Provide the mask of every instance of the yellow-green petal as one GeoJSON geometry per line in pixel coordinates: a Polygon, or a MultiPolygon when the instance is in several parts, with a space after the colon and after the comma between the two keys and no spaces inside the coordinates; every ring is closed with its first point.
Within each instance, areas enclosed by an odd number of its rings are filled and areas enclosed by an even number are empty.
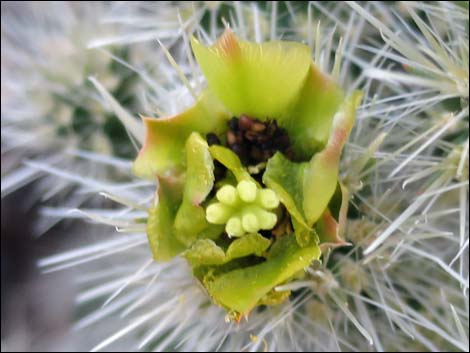
{"type": "Polygon", "coordinates": [[[320,152],[314,155],[305,169],[303,184],[303,209],[307,222],[311,226],[317,221],[326,209],[329,202],[336,188],[338,180],[339,163],[341,152],[352,129],[355,117],[355,112],[362,98],[362,92],[356,92],[347,98],[339,112],[335,115],[331,132],[327,143],[324,149],[320,152]]]}
{"type": "Polygon", "coordinates": [[[304,225],[300,223],[294,218],[292,218],[292,223],[294,230],[295,235],[298,245],[302,247],[306,247],[318,244],[320,241],[319,237],[314,229],[309,228],[304,225]]]}
{"type": "Polygon", "coordinates": [[[344,98],[341,89],[327,76],[323,74],[312,64],[311,65],[305,83],[300,93],[300,97],[292,111],[286,126],[293,145],[294,152],[297,158],[310,159],[314,152],[322,149],[327,142],[332,128],[333,117],[340,107],[344,98]]]}
{"type": "Polygon", "coordinates": [[[289,160],[281,153],[277,152],[273,157],[269,159],[263,177],[263,183],[267,185],[270,189],[274,191],[281,202],[286,208],[292,217],[294,217],[297,222],[307,228],[309,228],[306,222],[303,212],[303,190],[304,170],[308,163],[296,163],[289,160]]]}
{"type": "Polygon", "coordinates": [[[181,184],[179,180],[160,178],[159,181],[158,193],[154,205],[148,211],[147,229],[147,234],[153,256],[156,261],[167,261],[169,260],[184,250],[184,246],[177,239],[172,232],[174,218],[181,201],[181,184]]]}
{"type": "Polygon", "coordinates": [[[267,249],[270,245],[271,241],[256,233],[257,234],[249,234],[237,239],[230,244],[226,252],[213,241],[209,239],[199,239],[192,245],[190,249],[186,250],[183,255],[193,267],[204,266],[211,266],[222,265],[232,260],[251,255],[261,256],[267,249]]]}
{"type": "MultiPolygon", "coordinates": [[[[197,133],[193,131],[187,140],[185,149],[187,170],[186,171],[182,202],[176,215],[174,226],[175,230],[175,234],[181,242],[188,246],[192,244],[205,229],[212,226],[206,220],[204,208],[199,204],[204,201],[214,185],[214,176],[213,171],[214,167],[212,158],[209,152],[209,147],[206,141],[197,133]]],[[[218,229],[221,234],[221,228],[217,226],[214,230],[218,229]]]]}
{"type": "Polygon", "coordinates": [[[229,117],[228,113],[218,100],[214,98],[210,92],[204,91],[201,95],[196,104],[187,110],[181,113],[170,117],[154,118],[143,117],[143,120],[146,127],[146,138],[143,146],[134,164],[133,169],[134,173],[138,176],[152,179],[157,176],[166,175],[175,175],[183,172],[185,164],[185,143],[187,139],[192,132],[198,132],[204,135],[210,132],[221,133],[225,130],[227,121],[229,117]]]}
{"type": "Polygon", "coordinates": [[[193,205],[199,205],[207,196],[211,190],[214,184],[214,166],[207,142],[203,139],[199,133],[193,132],[186,141],[186,163],[187,169],[183,200],[185,202],[191,203],[193,205]]]}
{"type": "Polygon", "coordinates": [[[238,156],[233,152],[229,149],[225,147],[217,145],[213,145],[209,147],[210,155],[215,159],[225,166],[225,167],[233,173],[238,182],[245,181],[252,181],[256,183],[247,170],[243,166],[238,156]]]}
{"type": "Polygon", "coordinates": [[[284,282],[308,266],[314,259],[318,259],[320,255],[320,249],[316,246],[300,248],[293,236],[285,236],[276,241],[274,250],[271,250],[272,255],[263,263],[245,268],[231,271],[205,281],[210,295],[215,301],[229,310],[233,310],[242,315],[248,314],[276,286],[284,282]]]}
{"type": "Polygon", "coordinates": [[[240,40],[228,28],[215,44],[208,48],[192,37],[191,43],[195,56],[208,83],[209,88],[234,115],[246,114],[250,116],[261,120],[283,117],[296,101],[306,78],[311,60],[311,51],[309,47],[300,43],[283,41],[273,41],[260,44],[240,40]]]}
{"type": "Polygon", "coordinates": [[[211,265],[223,265],[226,261],[226,257],[223,249],[216,245],[213,240],[207,239],[200,239],[192,245],[192,247],[186,251],[185,250],[184,256],[192,266],[211,265]]]}
{"type": "Polygon", "coordinates": [[[227,256],[230,260],[232,259],[244,257],[249,255],[254,254],[258,256],[262,256],[263,252],[268,248],[272,241],[266,238],[257,233],[256,232],[255,234],[247,234],[242,237],[237,239],[232,242],[227,250],[227,256]]]}

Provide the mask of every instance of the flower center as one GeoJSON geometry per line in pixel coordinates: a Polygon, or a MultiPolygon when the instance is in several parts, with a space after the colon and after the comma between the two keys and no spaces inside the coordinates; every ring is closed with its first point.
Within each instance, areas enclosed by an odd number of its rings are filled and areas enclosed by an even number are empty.
{"type": "MultiPolygon", "coordinates": [[[[215,224],[225,224],[225,231],[229,237],[240,237],[244,235],[260,232],[270,238],[271,232],[266,232],[271,230],[279,223],[284,223],[284,213],[281,206],[276,215],[273,211],[279,207],[279,200],[274,191],[266,188],[260,188],[254,181],[245,180],[235,185],[224,185],[216,193],[217,202],[210,204],[206,210],[206,218],[208,222],[215,224]],[[278,215],[282,221],[278,223],[278,215]]],[[[261,177],[267,161],[278,151],[283,153],[287,158],[292,159],[293,154],[289,137],[285,129],[280,128],[275,119],[264,122],[251,118],[246,115],[242,115],[238,118],[234,116],[228,123],[228,130],[225,136],[221,139],[214,133],[207,134],[206,138],[209,145],[224,145],[234,152],[256,181],[261,184],[261,177]]],[[[215,181],[222,181],[226,174],[226,168],[219,162],[215,160],[215,181]]]]}
{"type": "Polygon", "coordinates": [[[227,144],[229,148],[237,154],[244,165],[250,166],[265,162],[278,151],[282,152],[288,158],[292,158],[292,151],[290,141],[286,131],[278,126],[276,120],[272,120],[265,122],[253,119],[243,114],[239,119],[233,117],[229,123],[229,130],[227,133],[227,144]]]}
{"type": "MultiPolygon", "coordinates": [[[[225,142],[226,146],[236,153],[245,166],[254,166],[265,162],[274,155],[277,151],[281,152],[289,159],[293,159],[293,154],[289,137],[285,129],[278,127],[276,120],[271,120],[264,122],[251,118],[242,114],[239,118],[233,117],[228,123],[228,129],[225,142]]],[[[212,133],[207,135],[207,140],[209,145],[216,144],[222,144],[217,135],[212,133]]]]}
{"type": "Polygon", "coordinates": [[[277,215],[269,210],[275,210],[279,205],[279,200],[274,191],[267,189],[259,189],[253,181],[244,180],[238,183],[236,187],[229,185],[225,185],[217,191],[216,196],[218,201],[208,206],[206,210],[206,218],[210,223],[217,224],[226,224],[225,230],[229,237],[240,237],[248,233],[252,234],[262,230],[268,230],[273,229],[277,222],[277,215]]]}

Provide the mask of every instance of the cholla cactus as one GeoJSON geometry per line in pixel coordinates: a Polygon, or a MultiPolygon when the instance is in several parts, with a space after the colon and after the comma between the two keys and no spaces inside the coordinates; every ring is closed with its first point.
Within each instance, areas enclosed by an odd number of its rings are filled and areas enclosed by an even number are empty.
{"type": "MultiPolygon", "coordinates": [[[[154,181],[123,184],[109,193],[123,208],[85,214],[95,220],[112,225],[129,235],[118,234],[100,242],[43,260],[41,266],[50,271],[82,265],[85,286],[77,301],[84,306],[99,300],[105,303],[101,309],[88,313],[75,326],[80,329],[109,326],[110,335],[94,345],[93,350],[101,350],[123,342],[131,348],[159,350],[352,350],[468,350],[468,129],[463,125],[468,118],[468,22],[468,10],[451,3],[402,4],[388,5],[378,2],[362,6],[353,2],[347,4],[293,3],[260,5],[235,2],[195,8],[193,27],[184,27],[175,37],[175,43],[163,40],[161,55],[166,55],[175,71],[151,83],[157,110],[177,115],[173,118],[145,118],[148,139],[133,169],[139,174],[159,178],[158,197],[153,203],[154,181]],[[246,147],[245,125],[268,129],[264,116],[272,114],[291,138],[306,135],[291,144],[275,146],[287,157],[290,147],[302,155],[308,166],[319,154],[330,133],[317,139],[309,133],[310,121],[301,126],[282,125],[283,100],[269,101],[270,88],[260,93],[261,83],[242,84],[256,76],[257,69],[246,75],[228,69],[223,54],[237,47],[262,48],[266,41],[279,39],[284,34],[287,39],[302,40],[314,48],[306,51],[322,74],[348,94],[361,87],[365,94],[361,105],[357,108],[355,125],[339,163],[340,188],[336,188],[338,169],[326,178],[321,167],[312,169],[323,182],[312,191],[297,185],[295,161],[268,153],[266,164],[254,165],[253,160],[265,154],[246,147]],[[263,256],[269,241],[280,243],[277,254],[301,247],[296,225],[304,216],[307,230],[316,224],[308,249],[315,249],[290,275],[275,277],[291,266],[269,266],[267,273],[246,273],[236,261],[235,274],[218,270],[230,256],[230,248],[240,239],[250,243],[248,253],[263,256]],[[274,210],[278,199],[294,221],[294,237],[249,238],[246,233],[276,230],[256,213],[274,210]],[[190,53],[188,29],[213,42],[223,31],[216,19],[221,12],[241,40],[227,32],[215,46],[207,48],[193,39],[193,49],[209,88],[202,96],[202,80],[190,53]],[[199,238],[201,223],[219,236],[224,230],[232,236],[225,245],[199,238]],[[321,232],[327,233],[333,225],[332,239],[349,241],[352,246],[338,249],[322,245],[321,232]],[[212,190],[219,170],[233,176],[212,190]],[[177,257],[168,262],[154,263],[154,257],[166,260],[182,252],[191,266],[177,257]],[[252,194],[258,194],[275,192],[270,205],[252,194]],[[180,224],[186,232],[175,233],[177,215],[181,213],[180,224]],[[205,264],[206,273],[195,268],[196,280],[190,268],[205,264]],[[231,320],[249,312],[247,319],[236,323],[231,320]],[[199,99],[193,108],[183,110],[193,98],[199,99]],[[211,301],[218,303],[237,315],[229,315],[211,301]],[[208,119],[214,111],[220,112],[219,120],[208,119]],[[328,215],[320,225],[314,215],[328,215]],[[239,117],[226,127],[231,117],[226,111],[239,117]],[[258,289],[263,284],[259,297],[249,292],[258,289]],[[261,180],[252,177],[265,169],[261,180]],[[330,62],[331,50],[336,52],[334,63],[330,62]],[[319,12],[328,15],[318,23],[319,12]],[[241,143],[244,153],[234,153],[241,143]],[[221,72],[231,79],[220,80],[221,72]],[[282,239],[290,239],[292,244],[283,244],[282,239]],[[230,220],[241,215],[240,223],[230,220]],[[302,269],[300,277],[290,276],[302,269]],[[252,39],[260,46],[244,41],[252,39]]],[[[294,93],[293,82],[302,80],[300,62],[285,79],[284,97],[294,93]]],[[[137,141],[144,141],[141,126],[134,120],[124,120],[137,141]]],[[[352,99],[347,114],[337,114],[334,120],[351,122],[357,99],[352,99]]],[[[331,103],[327,94],[312,108],[331,103]]],[[[279,73],[275,71],[263,78],[266,85],[279,73]]],[[[341,151],[350,125],[336,149],[341,151]]],[[[268,60],[260,71],[278,64],[268,60]]],[[[166,71],[168,64],[159,63],[161,71],[166,71]]],[[[285,227],[278,234],[291,234],[285,227]]],[[[131,175],[130,167],[120,170],[131,175]]],[[[300,60],[296,53],[290,60],[300,60]]]]}

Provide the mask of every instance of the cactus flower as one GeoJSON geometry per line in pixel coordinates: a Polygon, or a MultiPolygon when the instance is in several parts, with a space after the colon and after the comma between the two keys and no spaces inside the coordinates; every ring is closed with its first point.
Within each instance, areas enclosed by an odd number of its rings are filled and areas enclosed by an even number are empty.
{"type": "Polygon", "coordinates": [[[257,306],[277,304],[288,298],[289,294],[276,292],[275,288],[303,275],[305,268],[320,257],[324,247],[343,245],[339,224],[348,202],[338,180],[340,155],[354,123],[355,111],[361,99],[360,91],[346,97],[342,91],[328,76],[321,73],[312,62],[310,47],[299,43],[279,41],[257,44],[238,39],[229,29],[213,46],[206,47],[193,37],[191,43],[194,54],[207,82],[207,86],[193,106],[180,114],[164,118],[144,118],[147,133],[145,143],[134,164],[135,175],[158,180],[158,190],[147,220],[147,233],[155,261],[166,261],[178,255],[185,257],[213,300],[238,318],[247,314],[257,306]]]}

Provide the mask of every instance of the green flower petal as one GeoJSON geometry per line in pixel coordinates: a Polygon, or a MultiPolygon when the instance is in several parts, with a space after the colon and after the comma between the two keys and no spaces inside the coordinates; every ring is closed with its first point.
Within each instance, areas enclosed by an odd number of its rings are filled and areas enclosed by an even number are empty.
{"type": "Polygon", "coordinates": [[[172,117],[160,118],[143,118],[146,128],[146,140],[133,166],[133,170],[136,175],[147,178],[155,178],[156,176],[182,173],[184,169],[185,157],[185,143],[190,134],[195,131],[204,134],[211,132],[220,133],[224,131],[229,116],[224,107],[206,90],[201,96],[194,106],[183,112],[172,117]]]}
{"type": "Polygon", "coordinates": [[[302,248],[299,247],[294,237],[290,236],[285,236],[277,240],[270,253],[271,255],[266,262],[245,268],[231,271],[206,281],[206,285],[210,294],[215,301],[229,310],[233,310],[243,315],[247,314],[276,286],[284,282],[302,270],[310,264],[312,260],[320,258],[320,250],[317,246],[302,248]]]}
{"type": "Polygon", "coordinates": [[[213,241],[208,239],[201,239],[195,242],[191,248],[184,253],[185,258],[188,260],[193,267],[208,265],[222,265],[232,260],[254,254],[255,255],[260,256],[264,253],[271,243],[271,241],[258,234],[249,234],[241,238],[237,239],[231,243],[226,252],[213,241]]]}
{"type": "Polygon", "coordinates": [[[234,115],[246,114],[261,120],[286,116],[287,111],[297,99],[309,69],[311,59],[309,47],[299,43],[282,41],[276,41],[259,44],[244,41],[237,38],[230,30],[226,30],[217,43],[210,47],[206,47],[193,37],[191,41],[192,48],[210,89],[234,115]]]}
{"type": "MultiPolygon", "coordinates": [[[[325,211],[335,191],[338,181],[338,167],[341,151],[352,128],[356,109],[362,97],[361,92],[357,92],[345,101],[341,110],[336,114],[331,135],[325,148],[313,157],[309,163],[295,163],[285,158],[281,153],[277,153],[268,161],[262,181],[270,188],[275,191],[281,201],[294,219],[293,223],[297,241],[300,246],[306,246],[317,238],[311,228],[325,211]]],[[[330,241],[341,243],[336,237],[330,241]]],[[[326,228],[321,228],[323,233],[326,228]]]]}
{"type": "Polygon", "coordinates": [[[298,223],[302,225],[306,228],[309,228],[303,214],[303,190],[304,170],[308,163],[296,163],[289,160],[281,153],[277,152],[273,157],[269,159],[263,177],[263,183],[265,184],[276,193],[281,202],[298,223]]]}
{"type": "Polygon", "coordinates": [[[318,244],[320,241],[319,237],[315,230],[304,226],[304,225],[300,223],[294,218],[292,218],[292,222],[296,239],[299,246],[304,247],[306,247],[318,244]]]}
{"type": "Polygon", "coordinates": [[[210,153],[214,159],[218,161],[222,164],[233,173],[238,182],[245,180],[255,181],[248,172],[243,166],[238,156],[228,148],[217,145],[213,145],[209,147],[210,153]]]}
{"type": "Polygon", "coordinates": [[[271,240],[267,239],[260,235],[261,234],[255,233],[257,234],[249,234],[237,239],[232,242],[227,250],[227,256],[230,260],[232,259],[239,258],[254,254],[257,256],[261,256],[271,244],[271,240]]]}
{"type": "Polygon", "coordinates": [[[313,225],[318,220],[325,210],[336,188],[338,177],[340,156],[343,147],[353,126],[356,109],[362,98],[362,92],[355,92],[344,102],[342,108],[335,116],[333,123],[331,134],[325,147],[322,151],[314,155],[305,170],[303,184],[303,208],[308,225],[313,225]]]}
{"type": "Polygon", "coordinates": [[[203,139],[199,133],[193,132],[186,141],[186,166],[187,164],[186,180],[184,190],[183,202],[189,203],[193,205],[199,205],[207,196],[210,192],[214,184],[214,166],[207,142],[203,139]]]}
{"type": "Polygon", "coordinates": [[[184,246],[175,238],[172,231],[173,221],[180,203],[181,202],[182,186],[179,180],[159,178],[158,197],[156,198],[155,205],[148,211],[147,230],[147,234],[153,256],[156,261],[167,261],[184,250],[184,246]]]}
{"type": "Polygon", "coordinates": [[[209,224],[206,220],[204,208],[200,204],[204,201],[211,190],[214,182],[213,163],[207,143],[199,134],[194,132],[189,137],[186,142],[186,163],[187,169],[186,174],[178,177],[159,177],[158,198],[155,206],[149,210],[149,217],[147,223],[147,232],[152,250],[155,259],[161,261],[168,260],[193,244],[197,239],[204,238],[216,239],[223,233],[223,226],[209,224]]]}
{"type": "Polygon", "coordinates": [[[223,249],[216,245],[215,242],[209,239],[200,239],[188,250],[184,254],[184,256],[193,267],[205,265],[223,265],[226,261],[226,257],[223,249]]]}
{"type": "Polygon", "coordinates": [[[291,118],[286,127],[292,140],[294,152],[298,158],[308,159],[312,156],[314,152],[324,147],[328,140],[332,127],[333,117],[340,107],[344,97],[342,92],[328,77],[324,75],[312,64],[308,73],[306,81],[300,93],[300,98],[291,114],[291,118]]]}
{"type": "Polygon", "coordinates": [[[224,226],[207,223],[204,209],[200,206],[191,205],[191,204],[183,202],[176,215],[173,232],[179,241],[187,246],[189,246],[194,243],[198,239],[205,239],[207,238],[215,240],[220,237],[224,230],[224,226]]]}
{"type": "Polygon", "coordinates": [[[204,201],[214,185],[213,162],[207,143],[198,133],[193,132],[186,141],[186,162],[187,168],[182,203],[176,215],[174,226],[176,236],[181,243],[190,246],[199,237],[207,237],[212,238],[222,233],[223,227],[215,227],[206,221],[205,212],[203,208],[200,204],[204,201]]]}

